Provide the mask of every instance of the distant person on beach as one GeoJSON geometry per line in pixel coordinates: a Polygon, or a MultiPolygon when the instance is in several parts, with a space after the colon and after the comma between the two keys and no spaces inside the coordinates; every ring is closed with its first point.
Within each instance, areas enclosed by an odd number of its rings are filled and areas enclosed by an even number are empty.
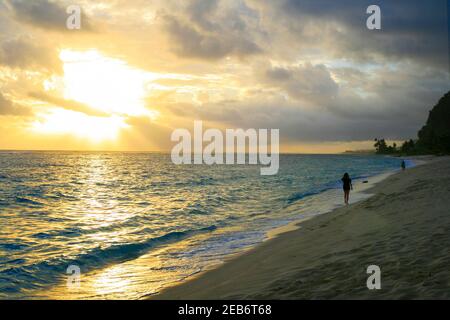
{"type": "Polygon", "coordinates": [[[406,168],[406,164],[404,160],[402,160],[401,165],[402,170],[405,170],[406,168]]]}
{"type": "Polygon", "coordinates": [[[349,201],[349,198],[350,190],[353,190],[351,179],[348,173],[345,173],[342,179],[341,179],[343,183],[344,197],[345,204],[348,205],[349,201]]]}

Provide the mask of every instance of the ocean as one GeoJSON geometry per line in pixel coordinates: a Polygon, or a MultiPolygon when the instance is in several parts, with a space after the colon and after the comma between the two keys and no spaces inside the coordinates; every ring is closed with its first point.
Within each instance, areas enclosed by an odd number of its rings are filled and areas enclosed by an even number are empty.
{"type": "MultiPolygon", "coordinates": [[[[344,172],[348,172],[357,186],[377,175],[398,170],[401,159],[371,155],[280,155],[280,172],[273,176],[261,176],[258,165],[173,165],[169,154],[153,153],[89,152],[46,152],[2,151],[0,156],[0,299],[137,299],[154,294],[164,288],[221,263],[234,254],[242,252],[265,240],[269,231],[292,222],[327,212],[344,203],[340,180],[344,172]],[[68,266],[77,266],[80,270],[80,286],[67,286],[68,266]]],[[[363,195],[351,194],[351,201],[362,199],[363,195]]]]}

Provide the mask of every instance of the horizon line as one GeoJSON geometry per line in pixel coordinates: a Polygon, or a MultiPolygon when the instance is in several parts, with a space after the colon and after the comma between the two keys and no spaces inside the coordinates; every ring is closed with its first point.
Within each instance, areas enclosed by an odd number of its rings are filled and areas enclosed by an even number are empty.
{"type": "MultiPolygon", "coordinates": [[[[117,153],[149,153],[170,154],[172,151],[156,150],[86,150],[64,149],[0,149],[0,153],[3,152],[92,152],[117,153]]],[[[286,154],[298,155],[302,154],[307,155],[327,155],[350,154],[354,154],[375,153],[375,150],[346,150],[346,151],[331,153],[305,152],[277,152],[281,155],[286,154]]],[[[254,153],[245,152],[246,155],[254,153]]],[[[190,153],[193,155],[199,154],[201,153],[190,153]]],[[[226,155],[226,153],[222,153],[222,155],[226,155]]],[[[238,154],[236,151],[234,154],[238,154]]],[[[254,152],[257,154],[259,152],[254,152]]]]}

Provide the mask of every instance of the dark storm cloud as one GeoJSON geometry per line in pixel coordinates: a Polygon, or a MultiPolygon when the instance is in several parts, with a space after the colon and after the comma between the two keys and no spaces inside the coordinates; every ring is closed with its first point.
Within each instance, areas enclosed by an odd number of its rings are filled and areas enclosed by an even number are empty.
{"type": "Polygon", "coordinates": [[[180,56],[191,58],[199,58],[207,60],[216,60],[231,55],[242,57],[258,53],[262,50],[257,45],[250,40],[243,37],[237,37],[231,34],[222,34],[220,37],[217,33],[212,35],[203,32],[187,24],[180,21],[173,17],[165,17],[166,28],[171,38],[175,53],[180,56]]]}
{"type": "Polygon", "coordinates": [[[322,38],[320,33],[315,38],[321,41],[330,43],[335,49],[335,55],[339,57],[350,58],[361,61],[368,61],[377,59],[398,60],[408,58],[440,67],[446,67],[448,60],[446,0],[426,1],[413,0],[387,1],[380,1],[364,0],[358,1],[346,0],[336,1],[314,0],[283,0],[285,1],[271,3],[269,10],[277,10],[280,14],[280,22],[283,17],[288,19],[292,32],[298,34],[299,40],[315,41],[305,36],[305,25],[311,21],[327,30],[326,40],[322,38]],[[367,6],[375,4],[381,8],[382,22],[382,29],[373,31],[366,28],[366,20],[368,16],[366,12],[367,6]]]}
{"type": "MultiPolygon", "coordinates": [[[[69,31],[66,27],[66,20],[69,15],[66,11],[66,7],[56,2],[45,0],[6,0],[12,10],[15,17],[18,20],[41,28],[59,31],[69,31]]],[[[82,30],[87,31],[92,30],[92,25],[89,19],[82,13],[81,21],[82,23],[82,30]]]]}
{"type": "Polygon", "coordinates": [[[207,60],[217,60],[229,56],[235,56],[240,58],[261,53],[262,49],[255,41],[255,33],[250,30],[247,24],[246,19],[251,11],[245,5],[237,6],[233,3],[225,1],[215,0],[195,0],[190,2],[185,6],[180,5],[179,10],[174,14],[170,14],[163,16],[164,26],[171,40],[171,46],[176,54],[181,57],[196,58],[207,60]]]}
{"type": "Polygon", "coordinates": [[[190,20],[199,25],[205,29],[217,29],[217,25],[210,20],[211,15],[218,9],[219,0],[211,0],[207,1],[201,0],[194,0],[189,2],[186,10],[190,17],[190,20]]]}
{"type": "MultiPolygon", "coordinates": [[[[172,67],[161,72],[200,74],[209,75],[201,80],[159,79],[154,82],[169,87],[170,92],[192,91],[194,97],[197,92],[212,91],[210,99],[199,99],[189,102],[188,98],[176,99],[156,99],[160,113],[170,113],[169,120],[206,120],[219,126],[250,128],[279,128],[283,142],[304,142],[370,140],[376,137],[391,139],[412,139],[426,120],[428,112],[443,94],[449,90],[447,28],[445,0],[424,1],[386,0],[287,0],[271,1],[249,0],[208,0],[176,1],[155,1],[155,19],[149,27],[162,37],[152,38],[147,34],[135,40],[131,26],[140,22],[144,11],[138,7],[146,1],[116,1],[125,7],[133,9],[127,17],[124,11],[110,12],[112,17],[119,12],[113,31],[118,33],[123,26],[125,38],[161,47],[162,62],[172,67]],[[366,28],[366,8],[374,3],[381,7],[382,29],[371,31],[366,28]],[[177,56],[165,55],[169,49],[177,56]],[[196,59],[194,64],[182,58],[196,59]],[[222,60],[225,56],[239,59],[222,60]]],[[[61,71],[61,63],[57,55],[58,48],[64,48],[61,35],[46,31],[64,30],[67,14],[63,5],[67,1],[25,0],[0,1],[0,65],[29,70],[61,71]],[[47,44],[46,39],[53,42],[53,47],[47,44]]],[[[168,138],[171,130],[143,117],[129,117],[128,122],[142,138],[154,135],[157,142],[168,138]]],[[[34,98],[67,109],[99,116],[87,106],[41,93],[33,93],[34,98]]],[[[0,114],[19,114],[28,110],[9,101],[21,90],[9,89],[11,95],[0,96],[0,114]]],[[[127,51],[136,48],[116,37],[112,41],[106,29],[104,38],[125,50],[121,56],[127,58],[127,51]]],[[[153,51],[144,49],[140,60],[150,59],[155,50],[152,45],[153,51]]],[[[102,48],[101,43],[89,42],[89,47],[102,48]]],[[[139,25],[138,36],[142,36],[142,30],[145,26],[139,25]]],[[[33,88],[22,92],[40,90],[33,88]]]]}
{"type": "Polygon", "coordinates": [[[302,65],[289,68],[276,67],[267,70],[266,76],[273,85],[283,88],[293,99],[304,99],[319,102],[336,96],[339,90],[337,83],[333,80],[329,71],[324,65],[318,65],[314,66],[309,63],[302,65]]]}
{"type": "MultiPolygon", "coordinates": [[[[272,30],[271,39],[278,39],[279,56],[283,66],[265,68],[265,74],[257,72],[260,80],[271,86],[280,88],[292,100],[273,102],[273,110],[256,103],[248,113],[252,115],[251,120],[264,119],[261,112],[269,115],[257,125],[279,127],[284,137],[290,141],[313,141],[368,140],[378,137],[393,139],[415,138],[418,130],[425,122],[428,112],[443,94],[449,90],[446,7],[445,1],[426,2],[418,1],[358,1],[286,0],[279,2],[260,2],[249,0],[267,21],[266,27],[272,30]],[[382,30],[371,31],[366,28],[367,7],[375,3],[381,7],[382,21],[382,30]],[[298,64],[309,59],[323,60],[326,65],[298,64]],[[288,42],[294,48],[294,55],[281,55],[289,50],[288,42]],[[332,59],[342,59],[338,64],[332,59]]],[[[250,121],[241,124],[251,126],[250,121]]]]}
{"type": "Polygon", "coordinates": [[[278,83],[277,85],[290,95],[294,94],[293,98],[289,99],[272,91],[272,95],[265,92],[255,92],[253,96],[244,101],[226,101],[215,103],[206,103],[200,106],[185,104],[181,105],[176,103],[162,106],[163,109],[179,117],[197,119],[225,124],[230,127],[255,128],[279,128],[282,139],[286,142],[353,141],[365,141],[380,137],[391,139],[405,139],[416,138],[417,132],[425,122],[430,109],[448,89],[448,75],[444,72],[438,72],[431,68],[426,69],[416,65],[401,69],[386,68],[377,71],[376,75],[369,76],[357,70],[346,68],[337,71],[344,74],[350,74],[350,85],[339,85],[329,77],[330,71],[323,66],[306,65],[292,68],[274,68],[267,70],[265,76],[278,83]],[[302,86],[306,80],[306,88],[302,86]],[[310,95],[311,90],[316,94],[310,95]],[[292,87],[298,88],[296,92],[292,87]],[[325,85],[329,80],[329,86],[325,85]],[[264,100],[259,99],[264,96],[264,100]]]}
{"type": "Polygon", "coordinates": [[[234,55],[240,57],[261,53],[261,49],[249,39],[243,37],[239,37],[232,34],[208,33],[199,30],[191,25],[183,22],[174,17],[165,16],[165,25],[171,39],[171,43],[175,53],[180,56],[192,58],[199,58],[209,60],[214,60],[223,58],[229,55],[234,55]]]}

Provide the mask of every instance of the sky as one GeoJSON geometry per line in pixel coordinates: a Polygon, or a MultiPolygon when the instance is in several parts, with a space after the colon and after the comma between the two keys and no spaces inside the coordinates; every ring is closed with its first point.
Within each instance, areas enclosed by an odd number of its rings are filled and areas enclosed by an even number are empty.
{"type": "Polygon", "coordinates": [[[0,0],[0,149],[19,150],[90,150],[169,151],[173,145],[169,137],[175,128],[192,129],[194,120],[203,120],[205,128],[259,128],[280,129],[280,152],[329,153],[371,148],[375,137],[398,141],[416,137],[417,131],[425,122],[429,111],[449,88],[449,68],[447,8],[445,0],[421,1],[355,1],[289,0],[269,1],[247,0],[116,0],[100,1],[0,0]],[[78,4],[82,10],[80,30],[69,30],[66,26],[67,6],[78,4]],[[368,30],[366,8],[374,3],[381,8],[381,30],[368,30]]]}

